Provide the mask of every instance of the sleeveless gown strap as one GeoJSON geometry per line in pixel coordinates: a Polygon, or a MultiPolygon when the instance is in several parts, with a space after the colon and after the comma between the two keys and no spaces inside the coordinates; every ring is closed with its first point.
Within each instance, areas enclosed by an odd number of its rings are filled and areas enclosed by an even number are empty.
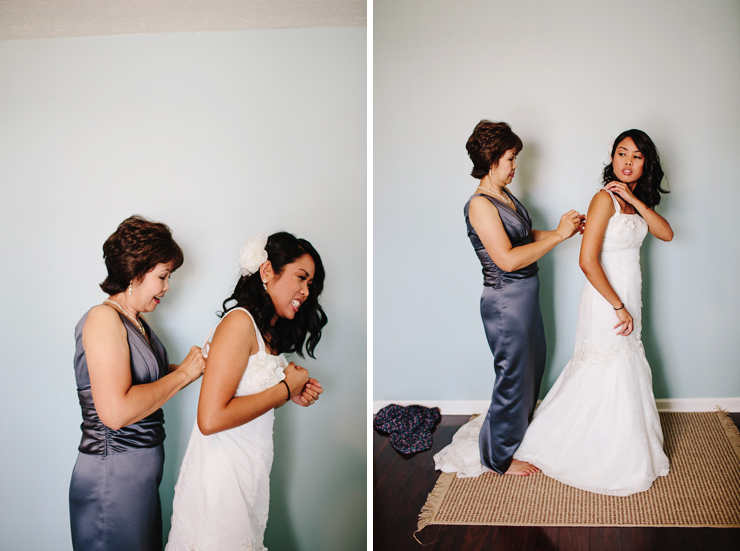
{"type": "Polygon", "coordinates": [[[618,202],[615,197],[614,193],[609,190],[604,189],[611,197],[617,214],[621,214],[621,208],[618,202]]]}
{"type": "Polygon", "coordinates": [[[240,307],[236,307],[228,311],[216,325],[210,330],[205,339],[202,348],[202,353],[205,359],[208,357],[210,346],[210,342],[219,324],[232,312],[236,310],[240,310],[246,313],[251,319],[255,329],[255,332],[259,347],[259,352],[265,352],[265,347],[263,339],[254,319],[250,312],[244,308],[240,307]]]}

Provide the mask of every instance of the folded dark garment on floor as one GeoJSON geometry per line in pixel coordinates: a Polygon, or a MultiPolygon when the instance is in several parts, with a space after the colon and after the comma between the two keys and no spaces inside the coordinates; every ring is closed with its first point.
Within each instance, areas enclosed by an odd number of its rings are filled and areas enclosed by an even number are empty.
{"type": "Polygon", "coordinates": [[[432,436],[431,431],[441,418],[440,408],[428,408],[420,405],[402,406],[391,404],[378,411],[372,423],[375,429],[388,434],[391,445],[402,454],[410,454],[429,449],[432,445],[432,436]]]}

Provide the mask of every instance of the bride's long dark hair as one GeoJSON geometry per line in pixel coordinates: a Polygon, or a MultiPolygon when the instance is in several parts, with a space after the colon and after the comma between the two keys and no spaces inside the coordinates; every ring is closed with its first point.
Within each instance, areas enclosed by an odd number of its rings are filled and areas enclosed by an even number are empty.
{"type": "Polygon", "coordinates": [[[313,359],[315,348],[321,337],[321,330],[327,323],[327,317],[318,300],[323,289],[325,274],[323,264],[318,253],[308,240],[297,238],[288,232],[280,232],[269,236],[265,247],[269,260],[276,275],[282,274],[285,266],[308,254],[313,260],[315,267],[313,280],[309,287],[309,294],[292,320],[279,317],[274,325],[270,324],[276,313],[272,300],[263,286],[259,271],[253,274],[241,277],[236,286],[232,295],[223,302],[224,311],[218,314],[222,316],[235,307],[243,307],[251,313],[260,332],[271,348],[279,353],[297,352],[303,358],[303,348],[313,359]],[[232,301],[236,303],[227,308],[227,304],[232,301]]]}
{"type": "MultiPolygon", "coordinates": [[[[661,166],[658,151],[654,143],[646,133],[637,129],[631,129],[621,133],[614,142],[610,158],[613,159],[619,144],[626,138],[631,138],[644,158],[642,177],[638,180],[633,191],[634,195],[653,210],[660,202],[662,194],[670,192],[660,186],[664,177],[664,172],[661,166]]],[[[602,175],[604,185],[620,179],[614,173],[613,163],[609,162],[605,167],[602,175]]]]}

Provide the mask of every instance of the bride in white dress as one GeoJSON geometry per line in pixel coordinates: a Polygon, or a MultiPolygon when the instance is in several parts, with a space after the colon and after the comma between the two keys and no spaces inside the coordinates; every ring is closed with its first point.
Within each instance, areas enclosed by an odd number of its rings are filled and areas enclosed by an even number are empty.
{"type": "Polygon", "coordinates": [[[323,391],[317,380],[309,378],[306,370],[285,359],[283,352],[306,352],[312,357],[327,318],[317,300],[323,288],[324,270],[320,257],[309,242],[282,231],[269,237],[261,236],[248,242],[240,254],[241,277],[232,295],[224,303],[225,314],[206,340],[203,349],[207,359],[198,408],[198,415],[176,484],[171,528],[166,551],[265,550],[263,540],[269,510],[269,478],[273,457],[273,410],[291,400],[302,406],[312,405],[323,391]],[[232,301],[237,303],[227,310],[226,304],[232,301]]]}
{"type": "MultiPolygon", "coordinates": [[[[629,129],[614,141],[611,163],[604,170],[605,189],[597,192],[590,204],[581,249],[580,264],[588,280],[581,295],[574,355],[534,414],[533,420],[513,458],[530,463],[552,478],[581,489],[602,494],[623,496],[648,490],[656,478],[669,473],[668,459],[662,449],[663,436],[652,390],[652,378],[641,340],[641,279],[639,249],[647,232],[664,241],[670,241],[674,235],[667,221],[653,210],[660,200],[663,173],[656,148],[646,133],[629,129]]],[[[488,470],[480,464],[476,445],[481,416],[461,427],[448,447],[435,456],[436,467],[445,472],[457,472],[459,476],[476,476],[488,470]]]]}

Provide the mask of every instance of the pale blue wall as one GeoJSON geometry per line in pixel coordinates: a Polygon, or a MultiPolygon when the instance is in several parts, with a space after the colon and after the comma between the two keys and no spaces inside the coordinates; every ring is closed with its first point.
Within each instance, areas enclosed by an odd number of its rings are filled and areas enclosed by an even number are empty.
{"type": "MultiPolygon", "coordinates": [[[[740,201],[737,162],[740,143],[740,4],[735,0],[657,2],[653,1],[527,0],[515,2],[416,0],[376,0],[374,18],[374,306],[373,311],[374,401],[488,400],[493,382],[492,362],[479,316],[480,266],[466,235],[462,208],[476,186],[464,145],[477,121],[484,118],[509,122],[525,143],[511,190],[528,206],[537,228],[554,230],[561,214],[572,208],[586,212],[614,138],[623,130],[634,127],[646,130],[660,148],[671,192],[659,208],[675,228],[675,240],[667,245],[649,237],[643,251],[645,346],[653,369],[656,398],[740,397],[740,342],[737,323],[740,301],[737,285],[740,257],[735,231],[740,201]]],[[[585,279],[578,267],[579,238],[573,238],[540,261],[543,310],[549,349],[543,392],[548,389],[573,353],[577,303],[585,279]]]]}
{"type": "MultiPolygon", "coordinates": [[[[79,441],[80,415],[73,376],[74,326],[86,309],[105,298],[97,285],[105,276],[101,246],[120,221],[135,212],[169,223],[186,256],[185,265],[173,276],[170,291],[150,320],[176,362],[217,322],[215,313],[236,282],[238,249],[253,232],[287,230],[311,240],[323,257],[327,273],[323,304],[330,319],[314,360],[303,363],[325,386],[325,396],[308,411],[290,405],[277,411],[271,514],[265,543],[273,549],[336,550],[360,549],[366,542],[366,115],[366,28],[333,28],[191,34],[150,35],[0,42],[0,229],[1,346],[0,425],[0,548],[47,551],[70,549],[67,491],[79,441]]],[[[174,483],[195,415],[199,386],[196,382],[166,405],[166,475],[161,488],[167,531],[174,483]]]]}

